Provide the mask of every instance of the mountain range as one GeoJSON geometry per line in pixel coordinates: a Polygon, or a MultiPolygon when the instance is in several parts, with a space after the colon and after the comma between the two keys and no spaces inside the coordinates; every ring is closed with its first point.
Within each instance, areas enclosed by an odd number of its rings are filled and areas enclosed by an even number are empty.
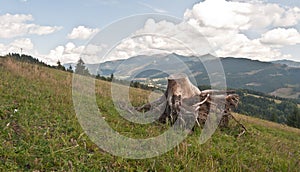
{"type": "Polygon", "coordinates": [[[291,60],[287,60],[286,59],[282,60],[272,61],[272,63],[286,65],[289,67],[300,68],[300,62],[296,62],[291,60]]]}
{"type": "Polygon", "coordinates": [[[221,76],[223,71],[225,75],[228,88],[243,88],[281,97],[299,99],[300,97],[300,63],[286,60],[270,62],[265,62],[243,58],[234,58],[230,57],[222,58],[217,58],[209,54],[200,57],[190,56],[189,57],[176,54],[170,54],[166,55],[155,55],[149,56],[143,55],[137,56],[124,60],[120,60],[110,61],[99,64],[86,64],[90,72],[96,75],[109,76],[113,73],[118,79],[133,80],[141,82],[150,85],[157,85],[161,87],[166,86],[166,77],[173,73],[186,73],[195,84],[199,85],[210,85],[210,77],[221,76]],[[209,68],[210,75],[206,72],[209,68]]]}

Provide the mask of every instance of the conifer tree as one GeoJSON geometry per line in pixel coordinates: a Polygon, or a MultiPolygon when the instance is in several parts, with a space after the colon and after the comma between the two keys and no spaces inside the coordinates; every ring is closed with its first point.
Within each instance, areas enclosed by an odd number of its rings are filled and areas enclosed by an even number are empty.
{"type": "Polygon", "coordinates": [[[77,74],[88,76],[90,75],[89,71],[86,67],[84,61],[80,58],[77,63],[75,71],[76,75],[77,74]]]}
{"type": "Polygon", "coordinates": [[[59,59],[57,62],[57,67],[56,68],[60,70],[65,70],[65,68],[61,63],[59,59]]]}

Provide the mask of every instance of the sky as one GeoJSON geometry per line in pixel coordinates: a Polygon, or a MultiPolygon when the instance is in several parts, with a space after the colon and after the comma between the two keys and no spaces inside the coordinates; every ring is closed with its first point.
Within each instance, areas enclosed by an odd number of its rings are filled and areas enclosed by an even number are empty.
{"type": "Polygon", "coordinates": [[[243,57],[257,60],[266,61],[285,59],[300,61],[300,0],[233,0],[229,1],[221,0],[207,0],[203,1],[189,0],[130,0],[126,1],[116,0],[53,0],[49,1],[43,0],[0,0],[0,55],[11,53],[21,53],[31,55],[46,63],[53,65],[59,60],[63,63],[69,63],[76,62],[83,54],[93,59],[90,63],[99,62],[99,56],[110,49],[110,60],[126,58],[140,54],[171,53],[177,53],[183,55],[202,55],[200,51],[193,54],[182,47],[179,42],[184,42],[189,48],[196,49],[204,44],[198,39],[200,34],[206,39],[210,47],[208,52],[220,57],[243,57]],[[112,38],[117,31],[128,35],[127,30],[132,31],[131,35],[139,35],[139,37],[131,37],[124,39],[111,50],[111,44],[94,40],[96,36],[105,33],[112,38]],[[112,25],[129,16],[133,19],[127,22],[140,22],[137,28],[132,28],[126,24],[120,25],[115,25],[115,31],[107,31],[112,25]],[[159,14],[166,17],[150,17],[141,21],[132,16],[150,13],[159,14]],[[149,32],[155,34],[154,36],[149,36],[149,32]]]}

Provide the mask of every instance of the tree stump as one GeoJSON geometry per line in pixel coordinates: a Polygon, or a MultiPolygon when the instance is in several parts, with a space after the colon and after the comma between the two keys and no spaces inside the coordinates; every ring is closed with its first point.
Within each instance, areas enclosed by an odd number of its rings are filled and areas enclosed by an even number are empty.
{"type": "Polygon", "coordinates": [[[228,127],[230,117],[233,117],[231,113],[232,109],[237,107],[239,100],[239,96],[233,93],[235,91],[213,90],[205,90],[201,91],[194,85],[193,85],[185,74],[177,74],[171,75],[168,79],[168,83],[167,88],[163,96],[157,100],[153,102],[149,103],[137,108],[138,111],[148,111],[154,106],[160,105],[165,102],[166,106],[164,111],[161,115],[158,120],[160,122],[165,124],[168,120],[172,125],[177,119],[180,114],[180,110],[184,107],[188,107],[193,110],[195,120],[198,126],[204,125],[208,117],[213,106],[213,109],[221,109],[217,112],[222,115],[219,125],[223,127],[228,127]]]}
{"type": "Polygon", "coordinates": [[[201,94],[201,92],[197,87],[193,85],[185,74],[173,74],[175,75],[171,75],[168,79],[167,90],[166,90],[164,95],[167,101],[166,106],[164,113],[160,116],[159,121],[164,123],[169,119],[173,124],[177,118],[180,111],[180,106],[182,106],[182,100],[190,98],[201,94]]]}

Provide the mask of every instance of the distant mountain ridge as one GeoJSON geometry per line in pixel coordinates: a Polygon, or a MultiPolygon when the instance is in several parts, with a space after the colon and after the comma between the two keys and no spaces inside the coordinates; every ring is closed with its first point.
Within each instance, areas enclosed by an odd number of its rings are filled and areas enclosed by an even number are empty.
{"type": "MultiPolygon", "coordinates": [[[[103,76],[109,76],[113,73],[117,75],[120,79],[127,80],[134,80],[147,85],[163,87],[166,85],[166,78],[169,74],[158,69],[165,69],[170,72],[181,73],[179,72],[189,73],[190,78],[195,78],[194,83],[201,86],[206,86],[211,84],[205,67],[202,62],[209,64],[218,59],[215,57],[209,54],[199,57],[192,56],[188,57],[175,54],[169,54],[167,55],[162,55],[146,56],[142,55],[129,58],[125,60],[120,60],[110,61],[99,64],[86,64],[90,72],[95,75],[99,74],[103,76]],[[131,75],[138,71],[143,71],[135,75],[131,75]],[[135,76],[130,78],[129,79],[130,75],[135,76]]],[[[220,58],[224,71],[226,77],[227,87],[231,88],[252,90],[280,97],[297,99],[300,103],[300,67],[297,67],[300,63],[289,60],[282,60],[270,62],[263,62],[256,60],[252,60],[244,58],[239,58],[227,57],[225,58],[220,58]]],[[[19,61],[32,63],[53,68],[57,66],[50,66],[28,55],[10,54],[1,58],[10,57],[19,61]]],[[[72,64],[64,64],[66,69],[72,66],[74,71],[76,64],[72,64]]]]}
{"type": "MultiPolygon", "coordinates": [[[[86,64],[92,74],[98,74],[108,76],[113,73],[123,79],[132,79],[152,85],[157,84],[163,86],[167,83],[165,79],[168,75],[167,73],[159,70],[160,69],[164,69],[170,72],[184,73],[189,72],[191,76],[195,78],[198,85],[210,85],[210,81],[205,67],[202,62],[209,64],[214,62],[217,58],[209,54],[204,56],[198,57],[192,56],[188,57],[175,54],[170,54],[163,57],[159,56],[148,56],[142,55],[129,58],[130,59],[122,60],[110,61],[99,64],[86,64]],[[136,75],[132,78],[127,78],[131,75],[136,75]],[[139,73],[138,71],[144,71],[139,73]]],[[[287,65],[273,62],[263,62],[256,60],[252,60],[244,58],[239,58],[228,57],[224,58],[220,58],[224,71],[226,77],[227,87],[232,88],[241,88],[248,89],[282,97],[299,99],[300,95],[300,68],[292,68],[287,65]]]]}
{"type": "Polygon", "coordinates": [[[272,63],[286,65],[289,67],[300,68],[300,62],[293,61],[291,60],[287,60],[286,59],[282,60],[272,61],[272,63]]]}

